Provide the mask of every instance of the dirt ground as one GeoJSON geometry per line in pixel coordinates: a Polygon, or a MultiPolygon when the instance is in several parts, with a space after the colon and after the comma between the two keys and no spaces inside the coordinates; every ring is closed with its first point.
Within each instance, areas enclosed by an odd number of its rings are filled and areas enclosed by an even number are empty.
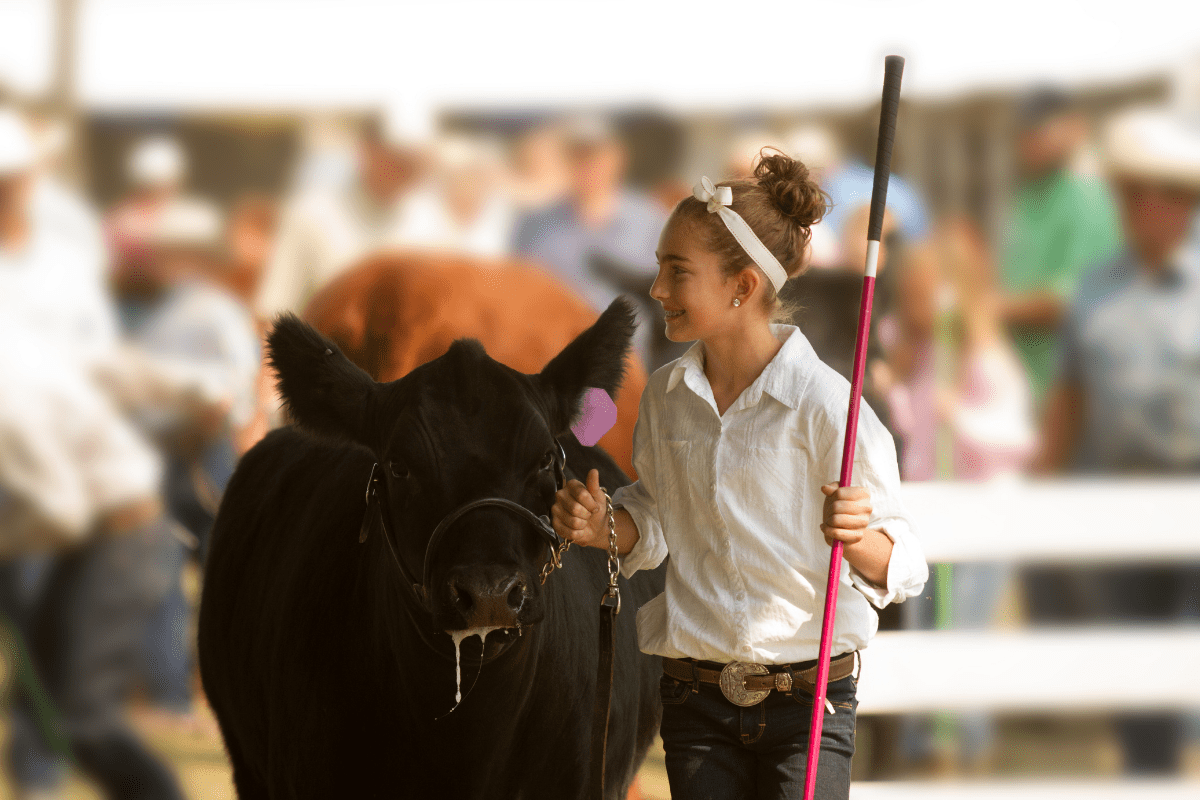
{"type": "MultiPolygon", "coordinates": [[[[1098,718],[1077,717],[1069,720],[1029,719],[1001,720],[999,737],[1003,745],[999,757],[988,772],[992,776],[1034,776],[1115,777],[1119,770],[1119,759],[1108,722],[1098,718]]],[[[192,800],[233,800],[234,796],[227,762],[220,739],[209,725],[201,724],[193,732],[165,727],[154,717],[136,709],[130,716],[158,753],[175,768],[187,795],[192,800]]],[[[670,800],[661,746],[655,744],[640,774],[639,785],[643,800],[670,800]]],[[[880,777],[877,763],[879,744],[874,725],[865,718],[860,723],[855,761],[856,778],[880,777]]],[[[80,776],[72,775],[64,796],[73,800],[101,800],[101,796],[80,776]]],[[[0,800],[15,798],[6,774],[0,782],[0,800]]],[[[954,777],[955,770],[941,769],[940,777],[954,777]]],[[[0,731],[0,739],[8,740],[5,725],[0,731]]],[[[205,708],[198,713],[211,719],[205,708]]]]}

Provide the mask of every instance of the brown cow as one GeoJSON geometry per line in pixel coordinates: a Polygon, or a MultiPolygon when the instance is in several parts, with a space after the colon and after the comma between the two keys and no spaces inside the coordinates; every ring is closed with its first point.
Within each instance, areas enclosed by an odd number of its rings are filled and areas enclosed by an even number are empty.
{"type": "MultiPolygon", "coordinates": [[[[456,337],[478,338],[491,358],[521,372],[535,373],[600,316],[588,304],[545,270],[519,261],[491,261],[469,256],[417,251],[383,253],[371,256],[333,281],[315,296],[304,313],[307,320],[337,343],[346,355],[378,381],[391,381],[444,354],[456,337]]],[[[631,355],[619,397],[614,398],[618,411],[617,423],[598,443],[636,481],[632,462],[632,434],[647,373],[635,354],[631,355]]]]}

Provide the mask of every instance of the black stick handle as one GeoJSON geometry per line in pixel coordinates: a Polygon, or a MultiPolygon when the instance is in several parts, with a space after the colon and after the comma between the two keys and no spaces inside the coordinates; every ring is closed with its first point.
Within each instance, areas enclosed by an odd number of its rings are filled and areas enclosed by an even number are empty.
{"type": "Polygon", "coordinates": [[[901,81],[904,65],[904,57],[892,55],[885,58],[885,71],[876,159],[874,169],[874,181],[867,240],[879,242],[881,237],[890,169],[891,155],[897,119],[901,81]]]}

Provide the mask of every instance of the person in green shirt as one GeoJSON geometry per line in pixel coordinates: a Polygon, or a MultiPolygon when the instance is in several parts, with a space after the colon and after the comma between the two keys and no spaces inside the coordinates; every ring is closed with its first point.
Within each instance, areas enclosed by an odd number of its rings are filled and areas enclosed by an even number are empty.
{"type": "Polygon", "coordinates": [[[1087,133],[1086,122],[1070,97],[1060,90],[1043,86],[1030,92],[1019,103],[1018,161],[1023,175],[1010,212],[1007,238],[1000,263],[1000,282],[1004,293],[1000,311],[1028,374],[1036,404],[1041,408],[1052,377],[1057,330],[1070,296],[1085,268],[1116,253],[1121,244],[1120,225],[1115,204],[1102,180],[1073,173],[1068,164],[1087,133]]]}

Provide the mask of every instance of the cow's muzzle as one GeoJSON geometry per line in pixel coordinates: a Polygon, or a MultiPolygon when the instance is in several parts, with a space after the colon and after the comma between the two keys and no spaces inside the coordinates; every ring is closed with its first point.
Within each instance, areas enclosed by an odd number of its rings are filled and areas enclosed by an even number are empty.
{"type": "Polygon", "coordinates": [[[514,572],[484,567],[458,569],[448,578],[449,596],[452,608],[463,617],[466,628],[513,628],[522,623],[521,616],[531,598],[527,580],[514,572]]]}

